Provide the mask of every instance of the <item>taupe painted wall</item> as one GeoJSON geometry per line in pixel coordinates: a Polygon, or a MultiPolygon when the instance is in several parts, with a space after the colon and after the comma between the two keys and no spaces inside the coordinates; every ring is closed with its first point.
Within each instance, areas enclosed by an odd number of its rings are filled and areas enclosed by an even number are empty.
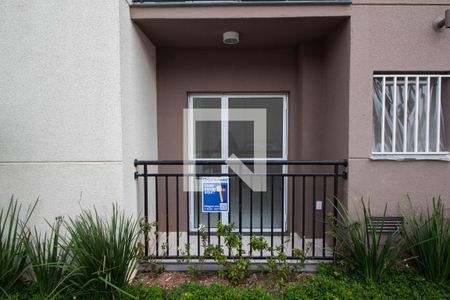
{"type": "MultiPolygon", "coordinates": [[[[189,92],[289,92],[289,112],[288,145],[289,159],[347,159],[348,122],[341,121],[347,119],[348,103],[349,40],[350,32],[349,22],[346,21],[322,40],[306,42],[294,48],[209,48],[157,48],[158,127],[158,141],[159,159],[182,159],[182,110],[187,107],[187,96],[189,92]]],[[[164,183],[161,182],[159,196],[163,199],[160,203],[160,218],[165,216],[165,204],[164,183]]],[[[169,192],[169,205],[172,209],[169,218],[175,220],[175,193],[169,192]]],[[[321,235],[323,212],[318,211],[316,215],[317,221],[317,236],[321,235]]],[[[307,194],[306,216],[311,217],[312,205],[310,192],[307,194]]],[[[186,211],[186,198],[183,194],[180,201],[180,211],[186,211]]],[[[311,221],[308,217],[306,232],[307,236],[311,236],[311,221]]],[[[308,179],[306,188],[311,192],[313,182],[308,179]]],[[[185,229],[185,216],[181,213],[181,227],[185,229]]],[[[302,194],[298,183],[296,196],[299,200],[302,194]]],[[[301,216],[302,212],[299,204],[296,208],[296,215],[301,216]]],[[[301,227],[299,217],[296,224],[297,231],[301,227]]],[[[161,220],[160,225],[165,229],[165,221],[161,220]]],[[[322,195],[316,194],[320,200],[322,195]]]]}
{"type": "MultiPolygon", "coordinates": [[[[374,213],[381,214],[385,204],[389,203],[391,214],[399,213],[399,202],[407,202],[404,195],[409,194],[414,206],[422,206],[426,201],[439,194],[450,204],[450,162],[412,161],[395,162],[391,161],[370,161],[372,117],[372,75],[374,71],[422,71],[426,72],[450,70],[450,30],[435,32],[431,26],[432,19],[443,15],[445,10],[450,8],[450,3],[446,5],[352,5],[352,32],[350,80],[349,137],[349,157],[350,161],[348,187],[349,207],[353,209],[358,206],[359,197],[370,198],[374,213]]],[[[364,2],[359,0],[354,3],[364,2]]],[[[450,113],[447,109],[444,113],[450,113]]]]}
{"type": "MultiPolygon", "coordinates": [[[[197,49],[158,48],[157,53],[158,118],[159,159],[179,159],[183,158],[182,147],[182,118],[183,108],[187,108],[187,93],[192,92],[289,92],[289,106],[296,102],[297,96],[296,92],[297,62],[296,52],[295,48],[271,49],[241,49],[237,48],[197,49]]],[[[292,120],[296,119],[297,114],[292,110],[290,116],[292,120]]],[[[290,152],[295,153],[294,149],[290,152]]]]}
{"type": "MultiPolygon", "coordinates": [[[[289,118],[292,122],[289,127],[299,127],[296,109],[297,95],[296,81],[297,77],[297,54],[295,48],[265,49],[213,48],[188,49],[184,48],[157,48],[158,128],[158,159],[182,159],[183,131],[183,109],[187,107],[187,96],[189,92],[289,92],[289,99],[290,113],[289,118]]],[[[170,220],[175,220],[175,194],[171,189],[169,198],[170,214],[170,220]]],[[[165,216],[165,201],[164,186],[160,185],[159,191],[161,212],[160,217],[165,216]]],[[[180,211],[186,212],[186,194],[182,193],[180,203],[180,211]]],[[[186,215],[182,213],[180,219],[182,230],[186,228],[186,215]]],[[[295,153],[296,146],[293,142],[288,152],[295,153]]],[[[171,230],[175,230],[175,223],[169,221],[171,230]]],[[[159,222],[162,228],[166,228],[164,219],[159,222]]]]}

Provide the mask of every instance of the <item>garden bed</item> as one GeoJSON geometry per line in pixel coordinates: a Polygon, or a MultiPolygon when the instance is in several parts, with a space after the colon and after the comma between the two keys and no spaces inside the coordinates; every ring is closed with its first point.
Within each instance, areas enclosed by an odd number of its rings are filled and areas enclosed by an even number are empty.
{"type": "Polygon", "coordinates": [[[251,260],[243,255],[241,235],[233,231],[233,224],[228,225],[218,224],[218,232],[224,239],[224,245],[209,247],[206,236],[202,231],[202,245],[206,252],[196,265],[187,258],[183,263],[187,265],[188,272],[164,272],[163,266],[151,258],[143,256],[139,241],[142,234],[146,234],[152,227],[147,223],[128,218],[114,206],[110,217],[101,217],[96,210],[82,212],[77,217],[64,220],[58,218],[51,227],[51,235],[42,234],[36,230],[31,231],[26,225],[36,204],[30,208],[24,222],[20,219],[21,206],[12,199],[8,207],[0,209],[0,228],[10,228],[6,231],[0,230],[0,300],[7,299],[170,299],[376,299],[450,299],[450,224],[444,218],[445,208],[440,200],[433,201],[433,208],[428,214],[409,217],[399,230],[387,234],[375,231],[369,209],[364,206],[364,217],[362,221],[349,218],[337,220],[330,235],[339,241],[336,255],[340,258],[336,264],[319,264],[317,274],[303,273],[306,258],[302,250],[296,249],[295,253],[296,261],[290,263],[281,246],[272,250],[262,236],[251,239],[250,245],[255,251],[271,249],[274,254],[254,271],[251,260]],[[137,261],[146,261],[153,273],[140,273],[130,282],[137,261]],[[205,258],[214,260],[221,268],[216,272],[205,272],[205,258]],[[231,249],[232,257],[225,255],[224,248],[231,249]],[[61,234],[60,227],[68,236],[61,234]]]}
{"type": "MultiPolygon", "coordinates": [[[[194,283],[208,287],[216,284],[220,284],[228,287],[230,284],[227,280],[222,278],[215,272],[205,272],[197,274],[191,274],[188,272],[179,272],[164,272],[160,274],[150,273],[141,273],[137,275],[132,284],[138,285],[141,284],[147,286],[158,286],[165,289],[169,289],[178,288],[189,283],[194,283]]],[[[278,289],[276,276],[262,272],[255,272],[243,280],[239,286],[242,288],[246,288],[263,287],[267,289],[271,292],[276,292],[278,289]]],[[[310,273],[297,274],[289,283],[300,282],[313,278],[314,274],[310,273]]]]}
{"type": "Polygon", "coordinates": [[[387,273],[379,282],[367,281],[358,275],[344,271],[339,267],[324,264],[319,266],[319,271],[315,274],[301,274],[295,279],[282,286],[278,286],[271,275],[259,272],[253,274],[239,285],[233,286],[213,272],[204,273],[200,277],[192,275],[186,272],[164,272],[159,275],[141,274],[137,277],[128,292],[140,299],[285,299],[428,299],[450,299],[450,288],[444,284],[437,284],[425,279],[408,268],[387,273]]]}
{"type": "MultiPolygon", "coordinates": [[[[364,299],[450,299],[450,286],[443,284],[437,284],[427,280],[408,269],[397,270],[386,275],[378,282],[367,281],[355,274],[344,272],[341,268],[331,265],[320,265],[317,274],[305,274],[281,287],[273,283],[272,278],[268,274],[260,273],[254,273],[240,285],[232,285],[220,278],[213,272],[206,273],[199,277],[194,277],[186,272],[164,272],[158,275],[153,274],[141,274],[135,278],[134,282],[117,295],[113,299],[133,299],[152,300],[156,299],[179,300],[224,299],[228,300],[239,299],[261,299],[265,300],[284,299],[355,299],[359,300],[364,299]]],[[[21,300],[30,299],[39,300],[48,299],[44,296],[40,296],[35,285],[30,284],[21,287],[7,297],[0,296],[0,300],[13,299],[21,300]]],[[[98,295],[94,297],[87,295],[74,298],[69,294],[59,294],[55,299],[111,299],[107,296],[102,298],[98,295]]]]}

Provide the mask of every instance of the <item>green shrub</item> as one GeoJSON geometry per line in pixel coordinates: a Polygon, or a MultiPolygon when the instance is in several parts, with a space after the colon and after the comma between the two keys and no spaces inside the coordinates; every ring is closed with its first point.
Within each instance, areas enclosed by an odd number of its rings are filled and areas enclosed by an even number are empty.
{"type": "MultiPolygon", "coordinates": [[[[330,235],[336,238],[337,243],[336,254],[350,269],[361,274],[366,279],[371,281],[380,279],[386,272],[390,271],[401,255],[401,247],[398,240],[399,230],[392,233],[382,233],[384,224],[382,224],[380,232],[373,224],[370,207],[366,207],[365,202],[361,200],[363,208],[363,216],[361,220],[354,220],[349,214],[347,209],[342,206],[338,209],[339,213],[339,217],[332,219],[332,228],[330,235]]],[[[384,216],[386,216],[387,206],[384,211],[384,216]]]]}
{"type": "Polygon", "coordinates": [[[48,298],[53,298],[60,294],[65,290],[70,287],[69,280],[74,276],[76,276],[76,269],[69,270],[67,265],[69,255],[67,246],[61,243],[60,230],[62,219],[57,219],[55,223],[51,228],[50,235],[44,234],[44,236],[35,229],[34,234],[27,247],[28,258],[29,258],[33,272],[33,278],[36,283],[36,287],[41,295],[45,296],[48,298]]]}
{"type": "Polygon", "coordinates": [[[216,222],[217,230],[217,237],[224,237],[224,246],[220,245],[211,245],[205,248],[205,257],[212,257],[217,263],[222,265],[224,269],[219,271],[220,276],[228,279],[233,284],[238,284],[249,275],[250,261],[249,259],[244,257],[245,252],[242,248],[242,236],[238,233],[234,232],[234,223],[227,225],[222,224],[219,220],[216,222]],[[229,249],[230,253],[234,254],[229,260],[224,250],[225,247],[229,249]]]}
{"type": "Polygon", "coordinates": [[[125,217],[124,212],[119,212],[114,204],[110,218],[102,218],[95,209],[94,212],[83,210],[80,215],[66,222],[66,227],[70,237],[69,249],[71,255],[69,264],[73,267],[77,269],[77,276],[72,279],[77,289],[81,290],[84,294],[94,295],[98,298],[103,297],[111,297],[126,286],[133,270],[139,253],[138,245],[139,233],[138,223],[132,219],[125,217]]]}
{"type": "Polygon", "coordinates": [[[29,220],[37,203],[37,201],[29,207],[22,219],[21,216],[22,206],[18,204],[18,202],[12,196],[9,202],[7,208],[1,208],[0,213],[0,291],[6,293],[18,283],[26,271],[28,266],[27,261],[27,248],[30,238],[30,232],[27,226],[29,220]]]}
{"type": "MultiPolygon", "coordinates": [[[[250,288],[243,288],[231,286],[227,286],[220,284],[212,284],[210,287],[195,283],[190,283],[181,287],[168,290],[166,290],[160,287],[156,286],[147,287],[142,285],[134,287],[129,287],[127,290],[128,293],[134,296],[138,299],[153,299],[157,300],[161,299],[176,300],[187,300],[210,299],[218,300],[222,299],[231,300],[237,299],[248,300],[266,300],[277,299],[266,290],[258,287],[250,288]]],[[[122,299],[127,299],[124,295],[122,299]]]]}
{"type": "Polygon", "coordinates": [[[433,205],[431,213],[428,207],[427,215],[420,213],[405,217],[405,221],[403,233],[403,237],[406,243],[407,248],[412,256],[412,262],[420,274],[431,280],[442,283],[446,281],[450,281],[450,223],[445,220],[444,211],[444,206],[440,198],[433,200],[433,205]]]}
{"type": "MultiPolygon", "coordinates": [[[[398,271],[387,272],[379,282],[361,280],[361,276],[344,272],[341,268],[328,264],[322,264],[314,277],[288,285],[281,292],[271,292],[265,287],[258,287],[228,286],[221,284],[214,284],[207,286],[196,283],[190,283],[178,288],[164,289],[158,286],[146,286],[142,284],[136,286],[128,285],[125,289],[126,294],[122,293],[113,298],[118,299],[128,299],[132,298],[150,300],[189,300],[207,299],[222,300],[244,299],[253,300],[260,299],[264,300],[279,299],[359,299],[381,299],[385,300],[398,299],[450,299],[450,291],[448,286],[438,284],[427,280],[421,276],[416,274],[410,269],[398,271]]],[[[35,287],[31,284],[12,294],[10,298],[20,300],[24,299],[44,300],[45,298],[39,295],[35,287]]],[[[86,295],[81,299],[109,299],[113,297],[100,297],[94,294],[86,295]]],[[[61,297],[61,299],[69,299],[70,297],[61,297]]],[[[7,298],[0,296],[2,300],[7,298]]]]}
{"type": "Polygon", "coordinates": [[[257,252],[268,251],[273,255],[267,259],[267,268],[262,268],[275,278],[275,282],[280,288],[284,287],[286,283],[294,279],[302,270],[305,264],[306,257],[304,251],[298,248],[292,248],[292,259],[289,263],[285,250],[290,241],[289,239],[283,243],[285,244],[274,247],[270,247],[264,237],[265,236],[252,236],[249,244],[251,251],[257,252]]]}

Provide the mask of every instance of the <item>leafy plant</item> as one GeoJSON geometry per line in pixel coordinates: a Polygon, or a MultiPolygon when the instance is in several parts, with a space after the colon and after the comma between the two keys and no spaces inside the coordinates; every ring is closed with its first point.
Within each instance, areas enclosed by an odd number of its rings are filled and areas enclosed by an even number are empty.
{"type": "MultiPolygon", "coordinates": [[[[156,221],[151,223],[147,222],[145,218],[141,218],[139,222],[140,233],[145,237],[147,237],[147,246],[153,245],[153,249],[149,249],[149,255],[145,257],[144,248],[145,247],[144,243],[138,243],[138,256],[141,261],[141,263],[145,263],[149,268],[151,273],[160,274],[165,271],[165,266],[161,264],[155,259],[156,249],[156,240],[158,237],[158,226],[156,221]]],[[[161,246],[162,250],[167,254],[167,247],[164,242],[161,246]]]]}
{"type": "Polygon", "coordinates": [[[27,252],[31,265],[33,273],[32,275],[40,294],[48,298],[54,298],[70,287],[69,281],[72,277],[77,275],[77,270],[73,268],[72,270],[68,270],[68,259],[69,255],[68,248],[64,245],[60,235],[60,230],[62,222],[62,218],[57,218],[55,224],[51,226],[50,235],[40,233],[35,229],[34,234],[27,247],[27,252]]]}
{"type": "Polygon", "coordinates": [[[277,246],[275,249],[269,246],[267,242],[263,236],[255,236],[250,239],[249,245],[252,251],[267,251],[271,253],[275,253],[275,255],[267,259],[268,273],[272,275],[275,279],[277,285],[281,288],[283,288],[287,282],[293,279],[295,275],[299,274],[303,268],[305,263],[306,257],[304,253],[301,249],[296,248],[292,249],[292,256],[294,260],[290,262],[288,261],[288,257],[285,251],[286,246],[289,242],[289,240],[286,240],[284,245],[277,246]]]}
{"type": "Polygon", "coordinates": [[[289,285],[283,290],[282,299],[345,299],[347,300],[374,299],[386,300],[391,299],[414,299],[419,300],[430,299],[449,299],[450,295],[450,290],[448,286],[438,284],[431,282],[409,270],[395,270],[385,273],[379,282],[361,280],[360,276],[356,274],[349,274],[343,269],[330,264],[320,264],[316,275],[310,279],[297,282],[289,285]]]}
{"type": "Polygon", "coordinates": [[[7,207],[0,210],[0,291],[5,293],[18,283],[28,268],[27,259],[27,245],[30,239],[30,232],[27,226],[27,224],[36,206],[37,202],[36,200],[33,205],[30,205],[22,219],[21,218],[22,205],[18,204],[17,200],[11,197],[7,207]]]}
{"type": "MultiPolygon", "coordinates": [[[[370,206],[367,208],[362,198],[363,216],[361,220],[353,220],[347,209],[341,205],[338,209],[339,216],[335,218],[331,216],[330,221],[332,228],[330,235],[336,238],[337,243],[336,254],[350,269],[362,275],[365,279],[370,281],[379,280],[386,272],[390,271],[400,256],[402,247],[399,244],[399,229],[391,233],[383,233],[384,223],[383,221],[379,231],[373,223],[370,206]]],[[[387,205],[385,207],[383,216],[386,217],[387,205]]]]}
{"type": "Polygon", "coordinates": [[[130,277],[135,265],[139,252],[138,248],[139,232],[138,222],[130,218],[125,217],[124,212],[120,212],[114,204],[110,218],[102,218],[94,208],[94,212],[83,210],[80,215],[75,218],[70,218],[66,225],[67,230],[71,237],[69,247],[71,255],[70,260],[70,264],[79,270],[77,276],[73,278],[74,284],[83,292],[90,295],[96,295],[99,297],[110,297],[118,292],[123,292],[123,288],[127,286],[130,277]]]}
{"type": "Polygon", "coordinates": [[[292,280],[296,275],[300,273],[304,265],[306,257],[301,249],[296,248],[292,250],[292,255],[296,261],[290,264],[288,261],[287,256],[282,246],[276,246],[275,251],[276,255],[268,259],[269,273],[275,276],[276,282],[280,288],[284,287],[288,281],[292,280]]]}
{"type": "Polygon", "coordinates": [[[405,241],[408,250],[412,256],[411,260],[418,271],[421,274],[426,278],[437,282],[442,283],[446,281],[450,281],[450,222],[446,220],[444,213],[445,209],[443,204],[441,198],[433,199],[432,211],[428,208],[426,216],[422,213],[409,216],[405,216],[404,230],[402,235],[405,241]]]}
{"type": "Polygon", "coordinates": [[[216,224],[217,228],[217,235],[224,238],[224,244],[232,255],[230,259],[225,255],[223,247],[218,245],[210,245],[205,248],[205,257],[211,257],[218,263],[222,265],[224,269],[219,271],[220,276],[228,279],[233,284],[238,284],[249,275],[250,261],[244,257],[245,252],[242,248],[242,236],[238,233],[234,232],[234,223],[227,225],[222,224],[218,219],[216,224]]]}
{"type": "MultiPolygon", "coordinates": [[[[208,243],[208,233],[205,224],[199,224],[199,231],[201,246],[204,250],[204,253],[198,257],[198,262],[196,266],[192,264],[187,266],[188,274],[194,278],[200,278],[204,269],[205,261],[208,255],[210,255],[209,251],[210,251],[208,243]]],[[[178,262],[188,264],[192,258],[190,254],[190,244],[186,243],[184,251],[182,248],[181,253],[182,255],[186,255],[186,259],[179,259],[178,262]]]]}

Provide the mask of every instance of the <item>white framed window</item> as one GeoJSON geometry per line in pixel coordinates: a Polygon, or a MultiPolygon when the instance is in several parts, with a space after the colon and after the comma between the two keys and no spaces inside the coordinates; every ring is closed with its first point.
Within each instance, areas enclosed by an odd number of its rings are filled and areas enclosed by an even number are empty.
{"type": "Polygon", "coordinates": [[[448,156],[447,137],[445,122],[445,102],[450,75],[423,74],[419,75],[409,74],[390,74],[384,75],[376,74],[373,78],[373,117],[372,158],[386,158],[390,156],[397,158],[444,158],[448,156]]]}
{"type": "MultiPolygon", "coordinates": [[[[212,108],[221,110],[221,121],[199,121],[195,122],[192,116],[188,121],[188,160],[227,160],[231,154],[235,154],[241,160],[251,160],[255,159],[253,151],[255,142],[253,135],[253,122],[228,120],[229,109],[267,109],[267,138],[266,151],[267,159],[280,161],[287,160],[288,154],[288,95],[284,93],[241,94],[227,93],[208,94],[204,93],[189,93],[188,98],[188,107],[192,109],[205,109],[212,108]]],[[[262,232],[270,232],[273,213],[273,222],[274,232],[287,231],[287,198],[288,192],[287,178],[274,177],[273,185],[268,181],[268,190],[261,195],[246,188],[242,190],[242,232],[249,232],[250,224],[250,193],[254,199],[264,198],[263,205],[254,200],[252,213],[255,220],[262,220],[262,232]],[[274,198],[274,208],[270,207],[272,194],[274,198]]],[[[230,209],[228,213],[221,213],[221,220],[224,224],[228,224],[228,220],[238,226],[238,214],[239,181],[238,177],[230,177],[230,209]]],[[[201,212],[199,196],[190,191],[190,230],[197,231],[199,224],[206,224],[208,219],[208,213],[201,212]]],[[[231,172],[226,165],[201,165],[199,166],[190,166],[190,173],[201,173],[227,173],[231,172]]],[[[276,165],[268,167],[267,172],[272,173],[287,173],[287,166],[276,165]]],[[[258,223],[254,221],[251,228],[256,231],[261,230],[258,223]]],[[[213,214],[210,218],[210,223],[215,224],[217,216],[213,214]]],[[[192,176],[189,184],[194,184],[192,176]]],[[[215,231],[214,224],[210,230],[215,231]]]]}

